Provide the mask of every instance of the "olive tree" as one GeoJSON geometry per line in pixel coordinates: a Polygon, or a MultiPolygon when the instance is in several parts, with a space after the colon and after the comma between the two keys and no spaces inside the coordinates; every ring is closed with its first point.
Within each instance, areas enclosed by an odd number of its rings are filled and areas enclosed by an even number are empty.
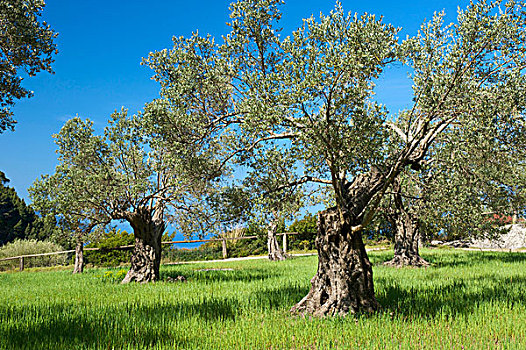
{"type": "Polygon", "coordinates": [[[220,149],[218,166],[246,162],[257,147],[269,150],[275,149],[295,155],[300,177],[290,185],[312,182],[329,186],[335,206],[319,213],[316,244],[319,258],[318,269],[309,292],[291,311],[319,315],[343,315],[360,311],[375,311],[379,306],[374,295],[372,268],[362,240],[362,232],[372,221],[384,196],[404,169],[408,167],[419,170],[440,134],[454,126],[469,128],[474,123],[488,123],[497,115],[511,124],[523,114],[524,105],[518,91],[524,88],[524,60],[525,13],[521,2],[501,3],[474,2],[464,11],[460,11],[456,23],[444,26],[441,12],[422,26],[418,35],[399,44],[396,28],[371,15],[356,15],[345,12],[339,3],[329,15],[306,19],[301,27],[289,37],[280,38],[278,25],[280,1],[243,0],[231,5],[231,31],[220,44],[210,37],[174,38],[174,48],[153,53],[145,61],[157,74],[153,77],[162,84],[161,97],[150,105],[148,113],[160,137],[168,144],[177,143],[182,136],[191,135],[196,142],[220,149]],[[413,108],[394,117],[373,99],[375,82],[386,66],[399,59],[411,67],[414,93],[413,108]]]}
{"type": "Polygon", "coordinates": [[[19,75],[23,69],[30,77],[41,71],[52,72],[53,55],[57,50],[53,40],[57,35],[46,22],[41,22],[40,17],[46,2],[42,0],[0,0],[0,7],[0,129],[0,133],[8,130],[13,130],[16,122],[13,118],[13,113],[11,109],[17,99],[31,97],[33,93],[22,86],[22,79],[19,75]]]}
{"type": "Polygon", "coordinates": [[[69,120],[55,137],[58,145],[59,163],[54,174],[36,183],[35,188],[41,188],[57,203],[62,214],[76,218],[75,224],[79,224],[78,218],[89,228],[100,222],[109,222],[113,220],[125,221],[131,225],[135,238],[135,245],[131,260],[131,267],[122,283],[133,281],[146,282],[158,280],[161,255],[161,237],[166,228],[166,215],[185,209],[187,218],[192,216],[191,207],[187,207],[188,199],[192,193],[197,197],[206,194],[206,186],[199,185],[184,175],[184,167],[179,165],[183,162],[185,166],[192,167],[190,158],[169,158],[162,145],[150,136],[144,119],[139,115],[129,116],[125,109],[113,114],[102,136],[95,135],[92,122],[88,120],[84,121],[77,117],[69,120]]]}
{"type": "MultiPolygon", "coordinates": [[[[386,264],[394,266],[425,266],[428,264],[418,255],[418,241],[423,235],[428,237],[442,235],[452,238],[469,239],[483,236],[492,238],[506,232],[504,228],[492,219],[493,214],[511,216],[523,213],[526,204],[524,189],[525,130],[526,120],[521,114],[512,122],[496,113],[490,121],[482,122],[473,121],[470,125],[453,124],[438,137],[436,142],[431,146],[421,171],[417,172],[408,169],[402,173],[389,197],[389,206],[383,208],[384,212],[390,220],[395,231],[395,241],[394,258],[386,264]]],[[[520,89],[515,95],[517,102],[516,107],[520,108],[520,100],[524,101],[525,91],[520,89]]]]}
{"type": "Polygon", "coordinates": [[[53,175],[46,175],[36,180],[29,190],[32,205],[40,214],[54,217],[61,237],[65,236],[74,241],[75,245],[75,257],[73,274],[84,272],[84,244],[92,237],[92,232],[97,226],[103,228],[109,223],[109,219],[97,212],[97,209],[78,201],[78,192],[83,190],[75,185],[77,179],[61,164],[53,175]]]}

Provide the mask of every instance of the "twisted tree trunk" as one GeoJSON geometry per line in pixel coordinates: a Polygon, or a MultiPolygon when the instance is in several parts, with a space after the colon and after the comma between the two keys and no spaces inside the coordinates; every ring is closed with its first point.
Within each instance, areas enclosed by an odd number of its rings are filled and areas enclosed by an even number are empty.
{"type": "Polygon", "coordinates": [[[318,252],[318,270],[311,282],[310,292],[290,311],[302,314],[311,314],[317,316],[345,315],[349,313],[366,312],[373,312],[380,307],[374,295],[373,275],[372,266],[368,258],[362,238],[362,229],[371,219],[370,213],[366,210],[376,194],[384,191],[387,179],[378,169],[373,169],[368,173],[357,176],[351,185],[345,180],[341,182],[341,187],[336,187],[336,194],[340,193],[339,207],[328,209],[318,214],[318,230],[316,240],[316,245],[318,252]]]}
{"type": "Polygon", "coordinates": [[[396,231],[395,235],[394,258],[384,264],[387,265],[397,267],[411,266],[416,267],[422,267],[429,266],[429,263],[422,258],[419,254],[419,243],[420,239],[419,220],[415,215],[405,208],[402,198],[401,191],[401,185],[396,181],[393,186],[395,209],[388,217],[396,231]]]}
{"type": "Polygon", "coordinates": [[[127,274],[122,282],[123,284],[133,281],[143,283],[157,281],[160,276],[159,272],[161,256],[161,240],[165,227],[164,221],[158,215],[150,213],[152,212],[146,209],[141,212],[137,212],[130,215],[129,221],[134,231],[135,241],[135,245],[131,259],[131,267],[127,274]]]}
{"type": "Polygon", "coordinates": [[[408,212],[404,211],[397,215],[394,224],[396,227],[394,253],[394,258],[384,264],[387,265],[397,267],[411,266],[416,267],[422,267],[429,266],[429,263],[422,258],[419,254],[419,230],[418,219],[408,212]]]}
{"type": "Polygon", "coordinates": [[[434,128],[427,130],[421,128],[418,137],[414,137],[398,155],[395,161],[387,168],[372,167],[367,173],[358,174],[350,184],[345,178],[345,172],[339,172],[329,163],[336,202],[336,206],[318,214],[318,231],[316,241],[319,259],[317,273],[311,281],[311,288],[308,294],[290,310],[294,312],[319,316],[334,315],[343,315],[360,312],[373,312],[380,307],[374,295],[373,274],[361,235],[362,229],[370,223],[387,188],[392,185],[404,167],[409,165],[417,170],[420,162],[441,126],[439,125],[434,128]]]}
{"type": "Polygon", "coordinates": [[[378,309],[379,305],[374,295],[373,275],[372,266],[368,258],[362,238],[361,232],[353,232],[350,225],[340,220],[339,212],[335,207],[318,213],[318,231],[316,242],[318,253],[318,272],[311,281],[312,286],[308,294],[297,304],[290,311],[317,316],[327,316],[338,315],[343,316],[349,313],[364,312],[372,312],[378,309]]]}
{"type": "Polygon", "coordinates": [[[269,260],[274,261],[281,261],[286,259],[286,256],[280,247],[278,243],[276,234],[278,226],[278,221],[274,219],[274,221],[270,223],[267,232],[267,238],[268,254],[269,260]]]}
{"type": "Polygon", "coordinates": [[[84,268],[84,264],[83,247],[84,249],[83,243],[81,239],[77,239],[76,243],[75,252],[75,262],[74,267],[73,274],[82,273],[84,268]]]}

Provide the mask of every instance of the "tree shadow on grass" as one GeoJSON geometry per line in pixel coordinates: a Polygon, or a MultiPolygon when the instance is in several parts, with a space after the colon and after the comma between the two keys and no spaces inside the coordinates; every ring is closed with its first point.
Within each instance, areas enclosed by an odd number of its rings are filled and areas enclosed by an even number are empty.
{"type": "Polygon", "coordinates": [[[461,251],[454,254],[449,253],[447,254],[432,254],[424,254],[423,257],[435,267],[451,267],[470,266],[494,262],[509,263],[526,263],[526,253],[512,252],[501,252],[479,251],[461,251]]]}
{"type": "Polygon", "coordinates": [[[131,303],[99,309],[95,306],[84,310],[82,306],[70,304],[56,305],[51,309],[45,306],[20,306],[7,308],[0,305],[0,315],[11,320],[0,327],[0,348],[15,349],[64,349],[87,348],[125,348],[129,346],[140,348],[151,348],[157,345],[166,345],[178,348],[186,348],[198,341],[180,333],[174,325],[179,320],[190,318],[198,318],[204,322],[230,319],[234,320],[239,314],[239,302],[235,299],[216,298],[211,297],[192,302],[183,302],[172,304],[161,304],[150,306],[137,306],[131,303]]]}
{"type": "MultiPolygon", "coordinates": [[[[526,263],[526,253],[514,252],[471,251],[457,251],[437,249],[420,254],[433,267],[441,268],[446,267],[453,267],[470,266],[492,262],[515,263],[526,263]]],[[[393,258],[393,251],[380,254],[376,254],[370,257],[371,262],[375,265],[382,265],[393,258]]]]}
{"type": "Polygon", "coordinates": [[[303,298],[309,292],[310,284],[305,286],[295,285],[289,285],[285,287],[277,288],[270,288],[259,291],[250,296],[250,306],[255,308],[264,310],[289,309],[303,298]]]}
{"type": "Polygon", "coordinates": [[[283,273],[277,270],[250,268],[248,269],[218,270],[210,270],[206,271],[197,269],[191,270],[186,269],[182,270],[176,270],[162,271],[161,280],[164,280],[168,277],[174,278],[180,275],[184,275],[189,281],[214,283],[219,282],[249,282],[265,280],[271,278],[280,277],[283,273]]]}
{"type": "Polygon", "coordinates": [[[450,317],[472,314],[477,307],[497,301],[504,302],[511,306],[525,303],[525,295],[522,291],[526,290],[526,278],[519,276],[513,277],[510,283],[510,278],[498,277],[491,275],[456,279],[456,280],[445,282],[437,275],[437,284],[426,284],[404,287],[392,279],[377,278],[375,282],[377,289],[377,299],[383,307],[383,311],[406,317],[415,317],[433,318],[439,315],[450,317]]]}

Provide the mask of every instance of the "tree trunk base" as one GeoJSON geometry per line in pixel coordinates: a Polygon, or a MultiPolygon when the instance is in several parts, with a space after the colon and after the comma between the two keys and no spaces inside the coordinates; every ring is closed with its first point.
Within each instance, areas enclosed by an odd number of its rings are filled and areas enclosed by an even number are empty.
{"type": "Polygon", "coordinates": [[[75,263],[74,267],[73,274],[83,273],[84,267],[83,245],[83,242],[80,241],[76,243],[75,252],[75,263]]]}
{"type": "Polygon", "coordinates": [[[145,244],[144,240],[137,238],[131,260],[131,267],[130,269],[121,283],[124,284],[134,281],[134,282],[145,283],[157,281],[160,276],[159,272],[160,262],[160,247],[158,248],[149,244],[145,244]]]}
{"type": "Polygon", "coordinates": [[[350,313],[372,313],[380,308],[374,294],[372,266],[367,256],[360,232],[352,232],[349,225],[341,222],[337,209],[329,209],[318,214],[318,232],[316,240],[316,244],[318,251],[318,271],[311,281],[311,288],[308,294],[297,304],[292,308],[291,312],[304,315],[308,314],[321,317],[330,316],[344,316],[350,313]]]}
{"type": "Polygon", "coordinates": [[[283,261],[287,259],[288,257],[288,255],[284,253],[280,252],[276,253],[276,252],[272,254],[269,254],[268,259],[271,261],[283,261]]]}
{"type": "Polygon", "coordinates": [[[400,268],[405,267],[427,267],[431,264],[418,255],[414,256],[402,255],[395,255],[393,259],[388,261],[384,263],[384,265],[394,267],[400,268]]]}
{"type": "Polygon", "coordinates": [[[267,239],[268,255],[269,261],[282,261],[287,259],[287,256],[280,247],[278,243],[276,234],[277,232],[278,222],[276,221],[269,225],[267,239]]]}

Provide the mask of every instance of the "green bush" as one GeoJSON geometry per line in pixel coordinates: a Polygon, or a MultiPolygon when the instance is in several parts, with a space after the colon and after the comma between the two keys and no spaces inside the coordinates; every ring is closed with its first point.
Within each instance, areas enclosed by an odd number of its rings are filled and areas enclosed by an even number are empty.
{"type": "Polygon", "coordinates": [[[108,267],[113,266],[117,266],[121,264],[130,262],[131,258],[132,249],[120,250],[109,250],[109,248],[114,248],[129,245],[133,245],[135,241],[134,235],[122,230],[113,230],[102,234],[104,235],[95,241],[90,243],[85,246],[87,248],[101,248],[101,250],[95,251],[85,251],[84,258],[85,256],[85,262],[97,266],[104,266],[108,267]]]}
{"type": "MultiPolygon", "coordinates": [[[[0,248],[0,259],[10,257],[25,255],[37,254],[61,251],[64,250],[60,245],[46,241],[38,241],[34,239],[29,240],[16,240],[1,247],[0,248]]],[[[31,267],[43,267],[63,265],[67,262],[67,254],[60,254],[58,255],[54,255],[35,257],[29,257],[24,259],[24,265],[26,268],[31,267]]],[[[19,264],[19,259],[0,262],[0,270],[6,270],[18,268],[19,264]]]]}
{"type": "Polygon", "coordinates": [[[291,250],[295,249],[299,250],[303,250],[314,249],[315,245],[315,240],[317,232],[317,216],[309,213],[304,218],[299,220],[295,220],[289,227],[287,231],[290,232],[298,232],[298,235],[291,235],[287,236],[288,242],[288,249],[291,250]]]}
{"type": "MultiPolygon", "coordinates": [[[[163,252],[163,260],[172,262],[189,261],[214,260],[222,258],[222,248],[220,243],[219,247],[215,246],[208,246],[204,244],[199,247],[192,249],[181,248],[179,249],[175,248],[171,248],[163,252]]],[[[209,243],[215,243],[214,241],[209,243]]]]}

